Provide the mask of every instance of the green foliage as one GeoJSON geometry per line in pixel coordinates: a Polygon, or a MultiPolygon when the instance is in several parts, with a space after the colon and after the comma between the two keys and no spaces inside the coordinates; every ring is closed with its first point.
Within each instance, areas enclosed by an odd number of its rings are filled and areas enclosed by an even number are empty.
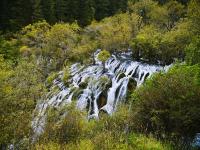
{"type": "Polygon", "coordinates": [[[41,5],[41,0],[34,0],[33,3],[33,21],[36,21],[43,20],[42,8],[41,5]]]}
{"type": "Polygon", "coordinates": [[[129,11],[132,12],[133,12],[141,16],[142,17],[142,21],[146,24],[149,20],[150,19],[149,15],[152,10],[154,10],[157,5],[158,4],[154,1],[150,0],[142,0],[140,1],[136,2],[138,3],[133,2],[135,3],[129,3],[129,11]]]}
{"type": "Polygon", "coordinates": [[[20,52],[23,56],[30,56],[31,54],[31,49],[27,46],[22,46],[22,48],[21,46],[19,50],[20,52]]]}
{"type": "Polygon", "coordinates": [[[65,67],[62,80],[63,80],[64,84],[67,85],[68,83],[68,81],[70,77],[70,72],[69,67],[65,67]]]}
{"type": "Polygon", "coordinates": [[[99,31],[99,36],[97,36],[98,39],[102,48],[104,48],[108,50],[114,50],[121,49],[123,50],[129,48],[129,42],[131,38],[135,31],[135,27],[137,27],[137,23],[135,20],[137,19],[137,15],[120,14],[115,16],[114,17],[105,19],[102,23],[96,25],[96,29],[98,26],[101,27],[99,31]]]}
{"type": "Polygon", "coordinates": [[[190,28],[194,33],[199,35],[200,34],[200,30],[199,26],[200,22],[200,14],[199,16],[200,12],[200,2],[197,0],[191,0],[188,7],[188,16],[189,20],[193,23],[191,23],[191,27],[190,28]]]}
{"type": "Polygon", "coordinates": [[[151,62],[157,60],[158,46],[160,42],[161,38],[161,32],[157,30],[154,26],[145,26],[138,34],[134,40],[133,47],[134,53],[135,55],[138,54],[138,55],[140,54],[141,56],[134,56],[137,58],[142,56],[143,58],[149,60],[151,62]]]}
{"type": "Polygon", "coordinates": [[[2,133],[0,137],[0,145],[7,145],[13,143],[17,143],[24,138],[30,136],[30,131],[32,114],[38,99],[41,98],[45,91],[43,84],[43,77],[34,63],[29,60],[29,62],[22,60],[14,69],[1,59],[1,67],[2,67],[0,75],[0,80],[1,84],[0,91],[1,89],[0,100],[0,111],[1,117],[0,132],[2,133]]]}
{"type": "Polygon", "coordinates": [[[130,134],[128,139],[128,143],[130,144],[131,149],[142,150],[153,150],[151,149],[160,150],[171,150],[171,149],[170,145],[163,144],[152,137],[150,136],[151,137],[147,137],[143,135],[130,134]]]}
{"type": "Polygon", "coordinates": [[[4,109],[6,110],[7,107],[4,106],[7,106],[3,103],[5,103],[6,95],[12,93],[12,88],[11,86],[6,84],[6,83],[9,79],[12,76],[13,72],[11,69],[11,67],[4,59],[2,55],[0,55],[0,87],[0,106],[1,106],[0,110],[1,118],[0,116],[1,125],[0,132],[2,133],[0,137],[0,141],[1,145],[6,144],[8,142],[10,142],[10,135],[12,131],[11,129],[10,131],[10,126],[7,126],[7,122],[11,121],[10,118],[6,118],[6,113],[4,113],[4,109]]]}
{"type": "Polygon", "coordinates": [[[177,65],[170,70],[167,74],[161,73],[156,75],[149,80],[140,88],[136,90],[133,95],[133,100],[135,100],[133,107],[134,113],[132,117],[132,122],[134,127],[138,130],[149,133],[150,132],[160,137],[165,138],[171,138],[180,137],[185,138],[189,141],[195,134],[199,132],[199,122],[200,118],[199,109],[200,104],[199,97],[200,93],[199,76],[200,69],[199,66],[195,66],[177,65]]]}
{"type": "Polygon", "coordinates": [[[42,14],[45,20],[51,24],[55,23],[56,21],[55,4],[55,0],[41,0],[41,6],[42,14]]]}
{"type": "Polygon", "coordinates": [[[52,73],[47,77],[46,81],[48,85],[52,85],[54,80],[58,77],[58,74],[54,72],[50,72],[52,73]]]}
{"type": "MultiPolygon", "coordinates": [[[[78,36],[77,33],[79,30],[79,26],[76,24],[71,24],[73,25],[68,24],[64,24],[60,23],[62,24],[55,24],[45,36],[45,44],[42,50],[43,55],[49,60],[53,61],[56,60],[54,66],[55,64],[55,69],[53,66],[50,71],[53,70],[60,69],[62,68],[64,63],[67,58],[68,54],[70,57],[70,53],[72,49],[76,46],[78,40],[78,36]]],[[[50,63],[49,61],[48,63],[50,63]]]]}
{"type": "Polygon", "coordinates": [[[142,17],[142,20],[145,25],[150,23],[158,26],[159,27],[166,28],[167,30],[171,30],[175,25],[175,23],[183,17],[186,12],[183,5],[179,3],[176,1],[169,1],[164,5],[162,6],[160,5],[156,2],[152,0],[142,0],[136,3],[129,3],[129,11],[132,12],[136,13],[142,17]]]}
{"type": "Polygon", "coordinates": [[[7,30],[14,31],[18,30],[22,27],[39,20],[47,20],[48,23],[53,24],[57,22],[66,22],[71,23],[77,21],[80,26],[85,26],[91,23],[93,19],[99,20],[105,17],[113,15],[119,12],[125,12],[127,7],[127,0],[117,0],[119,1],[111,0],[102,1],[96,0],[21,0],[8,2],[5,0],[0,1],[0,11],[1,9],[0,22],[1,22],[0,29],[5,31],[7,30]]]}
{"type": "MultiPolygon", "coordinates": [[[[44,83],[49,87],[58,75],[56,72],[63,70],[63,81],[67,86],[70,75],[68,65],[76,62],[80,62],[86,64],[94,63],[93,53],[99,48],[106,49],[100,52],[98,57],[105,65],[105,61],[110,57],[110,52],[115,51],[122,51],[131,48],[133,52],[133,57],[138,60],[143,60],[153,63],[169,64],[173,62],[177,59],[183,60],[185,59],[188,65],[199,64],[200,57],[199,52],[200,45],[199,44],[200,5],[198,0],[175,0],[129,0],[128,10],[126,13],[127,4],[127,0],[24,0],[10,1],[2,0],[0,3],[0,30],[11,30],[15,31],[23,27],[21,31],[15,34],[11,33],[4,34],[0,39],[0,133],[0,142],[1,148],[11,143],[17,143],[20,150],[29,146],[30,128],[33,110],[37,101],[42,98],[45,92],[44,83]],[[93,21],[93,19],[99,20],[104,19],[99,22],[93,21]],[[102,19],[111,15],[115,16],[102,19]],[[78,26],[88,26],[84,28],[78,26]],[[33,22],[37,23],[29,24],[33,22]]],[[[100,111],[100,120],[96,121],[92,120],[86,121],[84,114],[71,107],[64,108],[60,110],[49,109],[47,125],[44,133],[34,148],[39,149],[133,149],[171,149],[169,145],[164,145],[159,141],[150,136],[146,136],[133,133],[136,131],[140,133],[150,133],[158,138],[176,141],[184,139],[190,141],[199,130],[199,118],[200,106],[199,102],[200,90],[199,65],[193,66],[177,65],[166,74],[161,73],[154,76],[134,92],[134,82],[130,87],[129,91],[134,96],[127,96],[129,106],[118,107],[116,112],[111,116],[100,111]]],[[[99,82],[104,90],[111,84],[107,77],[103,77],[98,81],[94,81],[94,83],[99,82]]],[[[74,99],[77,99],[77,95],[87,86],[87,80],[82,84],[80,89],[74,89],[74,99]]],[[[60,90],[55,87],[50,94],[52,95],[60,90]]],[[[99,101],[106,99],[103,95],[99,101]]]]}
{"type": "Polygon", "coordinates": [[[23,45],[30,47],[33,49],[33,52],[37,53],[37,51],[39,48],[40,50],[43,45],[45,35],[50,29],[50,25],[45,21],[41,21],[33,24],[31,24],[25,27],[21,30],[21,34],[18,36],[20,36],[20,40],[23,45]]]}
{"type": "Polygon", "coordinates": [[[159,59],[168,64],[174,61],[172,60],[174,59],[178,59],[183,60],[185,54],[184,50],[187,45],[188,43],[189,45],[192,35],[189,29],[189,22],[185,21],[187,22],[181,22],[176,25],[171,31],[165,33],[162,37],[162,39],[159,45],[159,59]]]}
{"type": "Polygon", "coordinates": [[[186,10],[185,12],[184,6],[176,1],[169,1],[164,7],[166,8],[167,12],[167,22],[169,23],[166,23],[166,26],[168,30],[172,29],[175,25],[177,21],[183,17],[184,17],[186,10]]]}
{"type": "Polygon", "coordinates": [[[41,138],[40,141],[48,141],[57,142],[63,144],[77,141],[82,137],[84,133],[87,133],[87,121],[84,117],[85,114],[84,114],[78,110],[75,110],[73,106],[73,105],[68,107],[61,110],[55,110],[51,109],[48,114],[48,120],[47,125],[46,125],[44,134],[41,138]],[[62,118],[64,119],[60,121],[58,121],[62,113],[65,109],[67,109],[67,113],[64,114],[62,118]]]}
{"type": "Polygon", "coordinates": [[[106,62],[104,61],[107,61],[110,56],[110,53],[106,50],[102,50],[98,55],[98,59],[104,63],[106,62]]]}
{"type": "Polygon", "coordinates": [[[199,37],[195,37],[192,41],[186,48],[186,60],[188,64],[192,65],[196,64],[200,64],[200,39],[199,37]]]}
{"type": "Polygon", "coordinates": [[[40,149],[73,149],[71,150],[77,149],[81,150],[85,149],[87,150],[102,149],[108,149],[127,150],[131,149],[136,150],[151,149],[166,150],[170,149],[170,145],[165,145],[158,141],[152,137],[147,137],[143,135],[138,135],[133,133],[129,133],[126,131],[128,123],[128,119],[130,114],[128,112],[127,106],[121,106],[116,113],[112,117],[104,114],[101,115],[101,119],[98,121],[92,120],[89,122],[85,121],[81,113],[73,109],[73,107],[67,108],[68,112],[65,117],[64,120],[56,124],[57,119],[56,119],[59,115],[59,111],[51,111],[48,118],[50,124],[47,125],[46,131],[40,141],[36,144],[35,148],[39,150],[40,149]]]}
{"type": "Polygon", "coordinates": [[[0,37],[0,54],[3,55],[4,59],[9,60],[10,60],[14,63],[16,63],[18,61],[19,55],[19,43],[16,39],[6,40],[2,37],[0,37]]]}
{"type": "Polygon", "coordinates": [[[185,55],[184,49],[190,41],[192,34],[189,30],[189,22],[179,22],[172,30],[165,32],[163,32],[155,26],[144,26],[133,40],[131,44],[131,49],[132,47],[133,51],[134,58],[139,59],[137,58],[142,58],[151,62],[155,62],[159,60],[164,64],[168,64],[172,63],[175,59],[183,59],[185,55]]]}
{"type": "Polygon", "coordinates": [[[80,30],[79,26],[76,23],[72,24],[62,24],[64,23],[55,24],[54,26],[50,26],[47,22],[43,21],[42,22],[34,23],[36,24],[26,26],[21,32],[23,34],[19,36],[19,37],[22,44],[23,45],[20,50],[25,53],[22,54],[25,55],[33,55],[37,57],[35,58],[40,60],[39,62],[41,66],[43,73],[43,74],[47,75],[48,74],[52,71],[56,71],[62,69],[66,59],[70,59],[74,56],[71,52],[75,47],[76,46],[79,39],[79,35],[77,34],[80,30]]]}
{"type": "Polygon", "coordinates": [[[81,26],[85,26],[90,24],[94,18],[95,11],[94,7],[94,3],[93,0],[83,0],[82,2],[81,0],[81,5],[79,7],[79,17],[78,15],[79,20],[78,21],[81,26]]]}

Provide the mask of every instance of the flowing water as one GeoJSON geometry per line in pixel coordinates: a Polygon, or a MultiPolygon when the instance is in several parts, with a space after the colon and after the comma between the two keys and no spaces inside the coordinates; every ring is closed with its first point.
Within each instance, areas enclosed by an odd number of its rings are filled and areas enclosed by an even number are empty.
{"type": "Polygon", "coordinates": [[[59,72],[58,78],[55,79],[48,95],[47,94],[47,99],[37,104],[36,110],[37,114],[32,123],[32,126],[36,137],[43,132],[45,126],[45,122],[47,115],[47,110],[50,108],[61,108],[62,106],[69,105],[74,100],[78,109],[88,111],[88,120],[93,118],[98,119],[100,111],[103,111],[111,115],[116,110],[118,105],[122,102],[126,100],[126,96],[128,88],[129,83],[135,81],[136,87],[139,87],[146,79],[150,77],[153,73],[163,71],[167,71],[170,66],[149,65],[145,63],[133,61],[131,58],[131,52],[122,53],[114,54],[109,58],[105,64],[105,69],[101,61],[98,60],[98,54],[101,50],[97,50],[94,55],[95,57],[95,65],[85,66],[81,65],[78,63],[71,66],[70,71],[71,79],[70,77],[68,87],[62,81],[63,76],[64,72],[59,72]]]}

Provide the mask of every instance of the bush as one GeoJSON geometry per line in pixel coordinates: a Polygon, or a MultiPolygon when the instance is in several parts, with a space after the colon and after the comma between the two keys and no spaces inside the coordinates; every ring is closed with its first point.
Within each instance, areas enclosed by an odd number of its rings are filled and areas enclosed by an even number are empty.
{"type": "Polygon", "coordinates": [[[41,21],[33,24],[31,24],[25,27],[21,30],[21,34],[19,35],[20,39],[20,40],[22,43],[22,44],[35,49],[36,48],[41,48],[43,44],[45,38],[45,34],[50,30],[51,26],[45,21],[41,21]]]}
{"type": "Polygon", "coordinates": [[[199,99],[200,93],[200,67],[196,66],[176,65],[167,74],[161,73],[154,76],[149,80],[133,94],[132,99],[135,100],[133,107],[133,114],[131,118],[132,127],[137,130],[147,133],[152,133],[160,138],[179,138],[188,141],[194,137],[196,133],[200,132],[199,128],[200,124],[200,103],[199,99]]]}
{"type": "Polygon", "coordinates": [[[44,134],[40,137],[40,141],[46,142],[47,141],[57,142],[61,144],[67,144],[65,143],[75,142],[80,140],[84,134],[88,132],[87,120],[84,117],[85,114],[74,108],[74,105],[63,108],[62,110],[58,110],[52,109],[48,112],[48,117],[47,124],[45,128],[44,134]],[[62,118],[62,120],[59,119],[62,118]]]}
{"type": "Polygon", "coordinates": [[[19,41],[15,40],[17,39],[6,40],[2,37],[0,37],[0,54],[3,55],[4,59],[8,60],[14,63],[18,62],[19,56],[20,56],[19,49],[19,41]]]}
{"type": "Polygon", "coordinates": [[[68,81],[70,77],[70,71],[69,67],[65,67],[64,70],[63,76],[62,80],[65,85],[68,85],[68,81]]]}
{"type": "Polygon", "coordinates": [[[30,56],[31,52],[31,49],[27,46],[22,46],[19,50],[22,55],[25,56],[30,56]]]}
{"type": "Polygon", "coordinates": [[[48,86],[49,85],[52,85],[54,80],[58,77],[58,74],[54,72],[53,72],[47,77],[46,81],[48,86]]]}
{"type": "Polygon", "coordinates": [[[166,144],[165,145],[158,141],[154,138],[150,136],[149,137],[143,136],[145,135],[130,134],[128,138],[128,142],[131,148],[131,149],[140,150],[171,150],[171,146],[166,144]]]}
{"type": "Polygon", "coordinates": [[[3,60],[0,57],[0,100],[0,130],[1,134],[0,139],[0,145],[8,145],[12,143],[16,146],[18,145],[22,147],[22,145],[26,146],[27,140],[26,140],[30,135],[31,123],[33,111],[36,105],[38,99],[40,99],[45,93],[45,89],[43,85],[43,78],[42,74],[38,71],[38,67],[33,62],[22,60],[20,62],[14,69],[6,62],[2,63],[3,60]]]}
{"type": "Polygon", "coordinates": [[[110,53],[106,50],[102,50],[98,55],[98,59],[104,63],[107,61],[110,56],[110,53]]]}

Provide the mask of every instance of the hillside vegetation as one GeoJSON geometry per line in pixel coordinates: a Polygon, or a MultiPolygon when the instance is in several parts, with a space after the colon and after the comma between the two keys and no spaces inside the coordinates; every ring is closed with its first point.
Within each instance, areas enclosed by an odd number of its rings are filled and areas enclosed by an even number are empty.
{"type": "Polygon", "coordinates": [[[17,149],[57,150],[62,149],[123,149],[148,150],[195,149],[192,144],[196,134],[200,132],[200,9],[200,0],[135,0],[123,1],[101,0],[90,1],[64,0],[60,3],[56,0],[35,0],[30,3],[24,0],[9,2],[2,0],[0,4],[1,9],[0,26],[1,33],[0,38],[0,148],[5,149],[12,144],[17,149]],[[44,99],[57,72],[65,70],[65,82],[69,77],[68,69],[75,61],[87,65],[94,64],[93,53],[99,48],[104,50],[100,58],[104,63],[113,52],[124,52],[130,49],[133,53],[133,60],[154,64],[166,65],[175,64],[167,73],[162,72],[154,75],[141,86],[136,89],[129,90],[126,102],[111,116],[104,114],[97,120],[86,121],[85,113],[75,109],[73,105],[65,108],[69,112],[63,120],[56,124],[58,117],[62,110],[48,110],[48,120],[44,134],[38,140],[33,143],[31,139],[32,133],[31,124],[36,104],[42,99],[44,99]],[[63,4],[62,7],[56,4],[63,4]]]}

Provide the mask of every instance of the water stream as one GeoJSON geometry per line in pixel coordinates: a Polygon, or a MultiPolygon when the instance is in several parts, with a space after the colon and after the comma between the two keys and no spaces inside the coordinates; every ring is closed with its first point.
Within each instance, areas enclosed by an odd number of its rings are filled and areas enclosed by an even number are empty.
{"type": "Polygon", "coordinates": [[[118,105],[122,102],[126,100],[128,85],[131,81],[135,81],[136,86],[138,87],[148,78],[155,72],[166,71],[168,70],[170,66],[149,65],[145,63],[133,61],[131,57],[131,52],[126,52],[122,53],[114,54],[109,58],[105,64],[105,70],[101,61],[99,61],[97,57],[100,50],[97,50],[94,55],[95,57],[95,64],[88,66],[84,66],[78,63],[71,66],[70,71],[71,77],[69,80],[70,85],[66,86],[62,81],[64,72],[60,71],[58,77],[54,80],[51,88],[46,100],[41,101],[37,104],[36,109],[37,114],[33,120],[32,125],[35,135],[36,136],[40,135],[43,131],[45,126],[45,122],[47,115],[47,111],[50,107],[59,108],[63,106],[68,105],[74,100],[78,109],[88,111],[88,120],[93,118],[98,119],[100,111],[104,111],[110,115],[116,111],[118,105]],[[78,95],[74,96],[77,89],[80,91],[78,95]]]}

